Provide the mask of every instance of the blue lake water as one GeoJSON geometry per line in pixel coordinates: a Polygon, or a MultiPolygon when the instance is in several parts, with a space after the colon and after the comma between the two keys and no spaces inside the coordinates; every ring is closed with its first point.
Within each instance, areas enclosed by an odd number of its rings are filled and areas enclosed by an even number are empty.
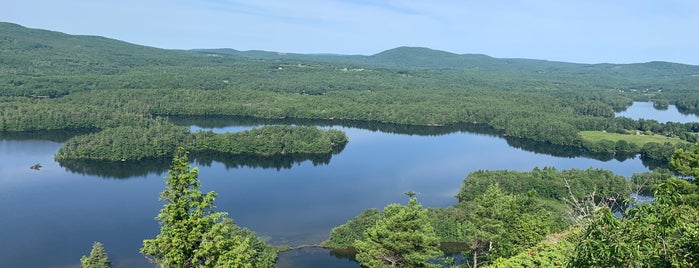
{"type": "MultiPolygon", "coordinates": [[[[449,133],[439,128],[419,128],[413,133],[399,126],[392,126],[390,133],[348,126],[328,126],[347,131],[350,142],[340,153],[320,159],[288,158],[269,160],[212,156],[199,158],[192,165],[199,166],[203,192],[213,190],[219,194],[215,202],[218,211],[225,211],[240,225],[253,230],[273,244],[303,245],[317,244],[326,239],[332,228],[345,222],[367,208],[382,208],[391,203],[406,201],[405,191],[414,190],[424,207],[443,207],[456,203],[454,197],[467,173],[482,169],[505,169],[525,171],[538,167],[552,166],[561,169],[604,168],[626,177],[648,170],[637,157],[623,160],[572,156],[570,152],[553,149],[531,150],[532,146],[518,145],[493,134],[479,134],[460,131],[449,133]]],[[[114,163],[106,165],[91,163],[57,163],[52,158],[61,145],[61,139],[48,136],[0,136],[0,226],[0,259],[5,267],[76,267],[82,255],[88,254],[92,243],[97,240],[103,243],[115,267],[153,267],[138,252],[144,239],[153,237],[160,231],[154,216],[164,204],[157,199],[163,189],[168,161],[150,161],[146,163],[114,163]],[[37,162],[43,166],[40,170],[29,169],[37,162]]],[[[279,267],[359,267],[356,263],[322,249],[312,248],[281,253],[279,267]]],[[[237,131],[258,125],[233,122],[234,126],[227,126],[219,120],[216,125],[201,124],[198,128],[213,129],[218,132],[237,131]]]]}
{"type": "Polygon", "coordinates": [[[653,106],[653,102],[634,102],[632,106],[621,112],[615,114],[615,116],[620,117],[622,116],[637,120],[642,118],[655,120],[662,123],[669,122],[677,122],[682,123],[695,122],[699,122],[699,116],[692,114],[683,114],[678,111],[675,105],[670,105],[665,109],[655,109],[653,106]]]}

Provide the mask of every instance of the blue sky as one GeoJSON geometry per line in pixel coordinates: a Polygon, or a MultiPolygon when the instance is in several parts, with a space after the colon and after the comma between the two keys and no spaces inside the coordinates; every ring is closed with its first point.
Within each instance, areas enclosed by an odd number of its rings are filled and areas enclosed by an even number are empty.
{"type": "Polygon", "coordinates": [[[29,27],[54,30],[74,34],[100,35],[133,43],[163,48],[185,49],[200,48],[232,48],[240,50],[256,49],[282,52],[356,54],[369,55],[400,46],[419,46],[459,53],[479,53],[502,58],[528,58],[585,63],[625,63],[661,60],[699,65],[699,0],[596,0],[578,1],[556,0],[484,0],[477,1],[407,0],[403,1],[381,0],[298,0],[294,1],[188,0],[5,0],[0,11],[0,20],[16,23],[29,27]]]}

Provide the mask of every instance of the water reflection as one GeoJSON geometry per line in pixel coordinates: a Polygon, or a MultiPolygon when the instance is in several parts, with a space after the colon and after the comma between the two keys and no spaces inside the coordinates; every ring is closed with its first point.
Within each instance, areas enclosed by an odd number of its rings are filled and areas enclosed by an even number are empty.
{"type": "MultiPolygon", "coordinates": [[[[325,165],[329,164],[333,154],[339,154],[345,146],[336,148],[332,154],[294,154],[274,156],[240,155],[233,155],[222,153],[194,153],[190,154],[190,159],[194,162],[194,166],[201,166],[210,167],[215,162],[222,163],[226,169],[238,169],[247,167],[251,168],[274,169],[278,171],[284,169],[290,169],[294,166],[307,161],[311,162],[313,166],[325,165]]],[[[63,160],[57,161],[61,167],[70,172],[85,175],[91,175],[107,179],[126,179],[140,177],[145,177],[150,174],[164,174],[168,169],[171,162],[171,158],[160,158],[158,159],[150,159],[146,161],[135,161],[117,162],[86,160],[63,160]]]]}
{"type": "Polygon", "coordinates": [[[151,159],[147,161],[110,162],[108,161],[82,160],[57,160],[58,164],[66,170],[76,174],[95,176],[106,179],[127,179],[139,177],[145,177],[150,174],[162,174],[166,172],[171,162],[171,159],[151,159]]]}
{"type": "Polygon", "coordinates": [[[27,140],[44,140],[56,142],[64,142],[72,137],[85,134],[91,133],[97,131],[93,129],[82,129],[80,130],[47,130],[39,131],[17,132],[6,132],[0,131],[0,140],[24,141],[27,140]]]}
{"type": "Polygon", "coordinates": [[[309,160],[313,166],[325,165],[329,164],[333,154],[338,154],[343,150],[340,149],[332,154],[296,154],[273,156],[241,155],[232,155],[220,153],[201,153],[193,154],[193,158],[198,166],[211,166],[213,162],[219,162],[223,164],[226,169],[237,169],[245,167],[269,169],[275,169],[278,171],[282,169],[290,169],[294,166],[309,160]]]}
{"type": "Polygon", "coordinates": [[[296,125],[326,127],[340,126],[348,128],[354,128],[393,134],[415,135],[422,136],[437,136],[450,134],[460,132],[493,136],[500,136],[502,133],[488,126],[481,124],[455,124],[440,126],[421,126],[364,121],[348,120],[286,119],[262,119],[250,117],[224,116],[190,116],[186,117],[169,117],[173,123],[186,126],[195,126],[206,129],[220,129],[235,126],[244,126],[255,127],[265,125],[296,125]]]}
{"type": "Polygon", "coordinates": [[[276,267],[278,268],[301,267],[340,267],[338,268],[351,267],[353,268],[361,266],[354,260],[354,252],[346,252],[316,247],[305,247],[307,248],[297,249],[289,251],[281,252],[276,267]]]}
{"type": "MultiPolygon", "coordinates": [[[[618,152],[614,153],[600,152],[591,152],[581,148],[557,145],[516,138],[506,137],[507,144],[512,147],[535,153],[551,155],[552,156],[570,158],[583,157],[597,160],[605,162],[615,160],[621,162],[639,157],[638,153],[630,153],[618,152]]],[[[667,165],[663,161],[652,160],[641,157],[644,166],[653,168],[667,165]]]]}
{"type": "MultiPolygon", "coordinates": [[[[573,158],[582,157],[607,162],[613,160],[621,162],[637,158],[639,154],[618,152],[617,153],[591,152],[577,147],[557,145],[541,142],[504,136],[501,132],[483,124],[456,124],[441,126],[420,126],[347,120],[321,120],[299,119],[263,119],[248,117],[222,116],[196,116],[192,117],[170,117],[175,124],[191,126],[195,129],[202,130],[212,129],[216,132],[234,132],[267,125],[282,124],[303,125],[323,127],[336,127],[360,129],[393,134],[424,136],[439,136],[457,133],[465,133],[504,138],[509,146],[531,152],[558,157],[573,158]]],[[[289,168],[299,161],[280,161],[285,163],[279,166],[280,159],[273,158],[271,159],[259,159],[251,161],[262,165],[247,165],[252,167],[273,168],[289,168]],[[265,162],[273,162],[277,165],[264,165],[265,162]]],[[[665,166],[665,163],[641,157],[644,166],[652,168],[665,166]]],[[[235,167],[239,166],[234,160],[230,166],[235,167]]],[[[320,164],[329,164],[321,160],[320,164]]]]}

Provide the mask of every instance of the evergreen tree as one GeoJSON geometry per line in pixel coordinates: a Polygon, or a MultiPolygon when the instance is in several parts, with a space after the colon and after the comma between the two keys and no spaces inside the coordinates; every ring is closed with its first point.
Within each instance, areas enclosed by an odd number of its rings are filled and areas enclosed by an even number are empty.
{"type": "Polygon", "coordinates": [[[80,268],[111,268],[111,262],[108,258],[107,254],[103,247],[102,243],[98,242],[94,242],[89,256],[82,256],[80,260],[81,263],[80,268]]]}
{"type": "Polygon", "coordinates": [[[153,239],[144,240],[144,245],[141,252],[160,265],[166,267],[271,267],[274,263],[268,261],[275,259],[269,255],[274,254],[252,244],[257,239],[253,234],[243,235],[239,228],[229,219],[225,217],[225,213],[213,211],[214,191],[204,194],[199,191],[198,168],[189,169],[187,155],[184,149],[179,148],[174,158],[173,163],[166,181],[166,188],[161,194],[161,199],[167,202],[156,218],[160,222],[161,232],[153,239]]]}
{"type": "Polygon", "coordinates": [[[550,213],[543,208],[539,199],[531,192],[526,195],[516,195],[504,193],[497,184],[489,186],[485,192],[477,196],[470,202],[464,205],[470,212],[463,225],[467,234],[467,242],[470,250],[463,253],[471,256],[471,267],[479,267],[479,265],[487,264],[500,257],[506,258],[515,255],[519,252],[542,241],[555,225],[550,213]]]}
{"type": "Polygon", "coordinates": [[[438,238],[427,216],[427,211],[422,209],[415,198],[411,198],[407,207],[397,204],[388,205],[384,210],[382,218],[377,221],[375,225],[367,229],[362,240],[357,240],[354,244],[358,252],[356,258],[363,266],[370,267],[440,267],[427,261],[435,259],[441,255],[438,238]]]}

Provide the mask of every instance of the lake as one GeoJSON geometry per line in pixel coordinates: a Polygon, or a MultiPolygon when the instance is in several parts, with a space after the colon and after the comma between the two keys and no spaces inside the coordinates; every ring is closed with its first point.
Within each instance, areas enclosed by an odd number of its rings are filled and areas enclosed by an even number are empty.
{"type": "MultiPolygon", "coordinates": [[[[409,190],[415,191],[420,202],[426,207],[444,207],[456,203],[455,196],[463,179],[472,171],[503,169],[527,171],[537,167],[553,166],[560,170],[574,168],[603,168],[627,177],[648,170],[639,158],[616,158],[603,155],[580,156],[581,152],[572,149],[537,145],[519,140],[506,140],[493,131],[476,126],[416,127],[356,122],[316,122],[292,121],[291,124],[311,124],[345,130],[350,141],[341,151],[331,155],[312,157],[296,156],[268,159],[211,155],[199,155],[192,165],[200,167],[201,190],[218,192],[215,203],[218,211],[224,211],[240,225],[251,229],[273,244],[302,245],[317,244],[326,239],[332,228],[345,222],[367,208],[382,208],[391,203],[407,203],[407,198],[403,193],[409,190]]],[[[163,188],[169,160],[146,161],[139,163],[54,162],[53,156],[61,145],[72,134],[47,132],[0,135],[0,225],[0,258],[7,267],[77,267],[80,256],[88,254],[92,243],[97,240],[103,243],[115,267],[153,267],[138,252],[144,238],[153,238],[160,230],[154,218],[163,204],[157,199],[163,188]],[[38,163],[43,167],[34,171],[28,167],[38,163]]],[[[357,263],[323,249],[307,248],[281,253],[278,267],[360,267],[357,263]]],[[[219,132],[234,131],[277,122],[248,119],[212,118],[172,119],[178,123],[219,132]]]]}
{"type": "Polygon", "coordinates": [[[667,109],[657,109],[653,106],[653,102],[634,102],[632,106],[621,112],[614,114],[618,117],[622,116],[637,120],[642,118],[645,119],[651,119],[663,123],[672,121],[673,122],[685,123],[692,122],[699,122],[699,116],[692,114],[688,114],[680,113],[675,105],[668,105],[667,109]]]}

